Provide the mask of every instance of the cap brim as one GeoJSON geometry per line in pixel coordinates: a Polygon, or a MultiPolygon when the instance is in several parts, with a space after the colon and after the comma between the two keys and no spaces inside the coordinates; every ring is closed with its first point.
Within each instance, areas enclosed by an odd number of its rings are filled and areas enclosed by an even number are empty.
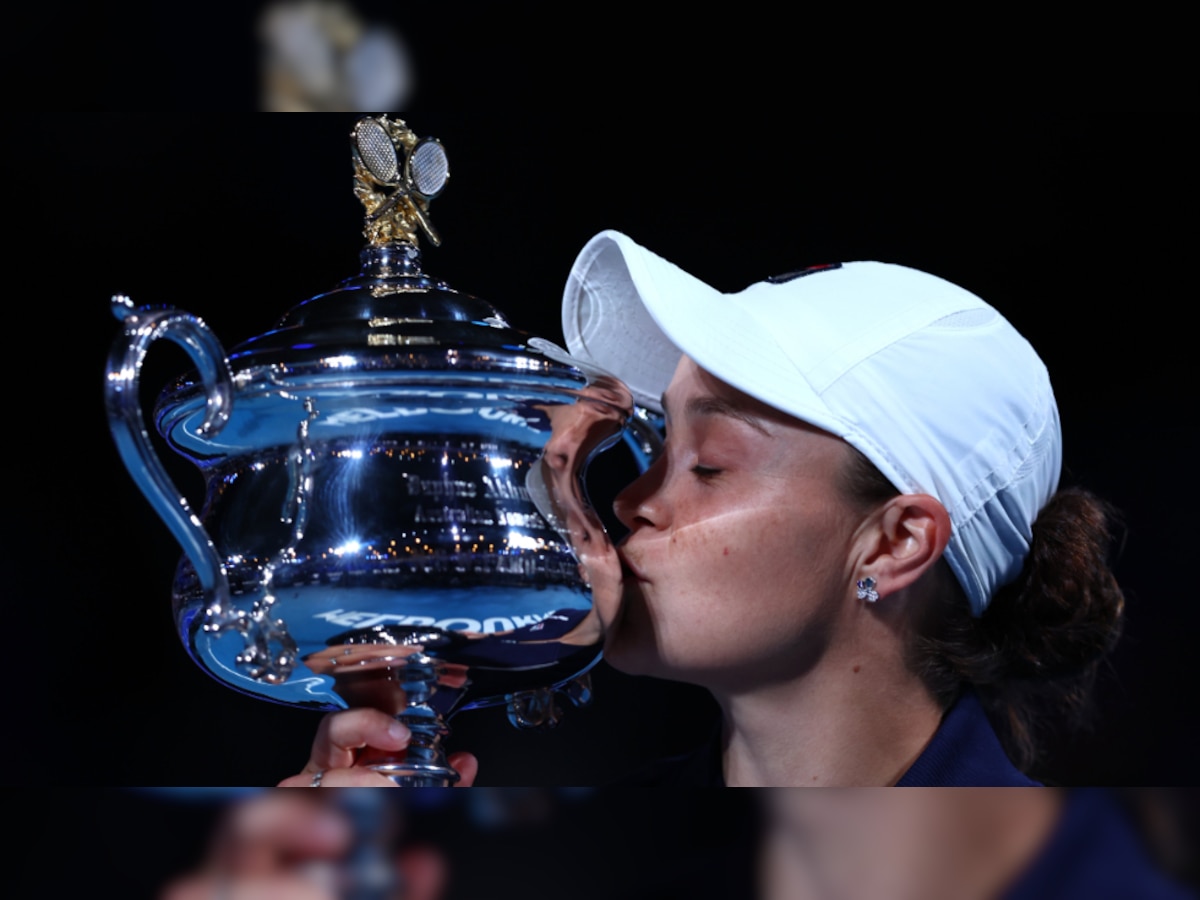
{"type": "MultiPolygon", "coordinates": [[[[702,368],[735,387],[783,410],[796,409],[796,368],[733,297],[725,295],[617,231],[607,230],[590,239],[578,256],[567,281],[563,301],[563,331],[571,353],[612,372],[627,384],[639,405],[661,413],[661,400],[681,356],[686,354],[702,368]],[[754,361],[752,366],[738,364],[740,360],[754,361]],[[744,375],[753,372],[753,384],[744,375]],[[787,385],[787,396],[778,396],[787,385]]],[[[821,414],[821,403],[813,394],[806,419],[825,428],[829,416],[821,414]]]]}
{"type": "MultiPolygon", "coordinates": [[[[568,348],[573,355],[613,372],[630,388],[637,404],[661,413],[661,397],[672,376],[682,352],[667,336],[642,300],[645,291],[652,288],[653,279],[645,274],[645,250],[621,233],[612,230],[599,233],[589,241],[579,253],[566,283],[562,306],[562,326],[568,348]]],[[[687,288],[694,293],[709,292],[711,288],[679,269],[678,276],[688,282],[687,288]]],[[[665,260],[658,259],[661,265],[670,266],[665,260]]]]}

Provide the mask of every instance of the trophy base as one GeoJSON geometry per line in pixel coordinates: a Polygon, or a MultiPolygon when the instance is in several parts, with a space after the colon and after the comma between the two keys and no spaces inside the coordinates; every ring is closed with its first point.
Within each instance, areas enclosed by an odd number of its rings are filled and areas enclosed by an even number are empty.
{"type": "Polygon", "coordinates": [[[448,765],[428,764],[405,760],[400,762],[382,763],[368,766],[373,770],[383,775],[400,787],[451,787],[459,781],[460,775],[448,765]]]}

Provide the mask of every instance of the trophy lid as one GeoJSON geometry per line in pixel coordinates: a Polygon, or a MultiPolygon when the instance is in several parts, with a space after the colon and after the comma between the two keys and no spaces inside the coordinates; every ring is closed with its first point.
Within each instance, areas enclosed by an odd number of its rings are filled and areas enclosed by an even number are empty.
{"type": "Polygon", "coordinates": [[[449,177],[448,159],[441,143],[433,138],[418,138],[403,121],[383,115],[360,117],[351,133],[355,192],[366,212],[363,234],[368,243],[360,254],[360,271],[329,290],[301,302],[284,314],[273,330],[237,345],[229,356],[235,370],[266,363],[298,364],[334,358],[338,367],[389,368],[437,367],[447,348],[470,351],[471,360],[455,359],[449,364],[528,368],[524,348],[529,336],[512,328],[498,309],[475,296],[463,293],[423,272],[419,240],[421,235],[437,247],[442,240],[429,219],[429,202],[442,191],[449,177]]]}
{"type": "Polygon", "coordinates": [[[513,328],[495,306],[475,296],[454,289],[444,281],[427,276],[421,268],[421,253],[414,243],[394,242],[368,245],[360,252],[360,271],[329,290],[305,300],[288,310],[271,330],[237,345],[229,354],[234,373],[263,365],[286,365],[294,376],[304,366],[333,364],[340,369],[440,368],[442,364],[475,368],[528,369],[528,333],[513,328]],[[446,350],[460,351],[447,357],[446,350]]]}
{"type": "MultiPolygon", "coordinates": [[[[496,307],[423,272],[419,237],[438,246],[442,240],[429,219],[429,202],[443,190],[450,172],[444,147],[434,138],[418,138],[403,121],[385,115],[360,117],[351,133],[355,193],[366,212],[359,271],[329,290],[302,301],[286,312],[272,329],[234,347],[228,357],[237,393],[242,396],[277,394],[283,388],[299,393],[336,389],[342,392],[369,391],[418,377],[427,380],[451,372],[488,383],[529,384],[547,379],[563,388],[581,388],[590,380],[564,349],[512,327],[496,307]]],[[[203,404],[203,387],[193,371],[165,389],[155,410],[160,430],[181,450],[208,456],[212,437],[200,427],[197,412],[203,404]]],[[[252,449],[289,438],[283,432],[273,436],[265,411],[244,404],[233,411],[234,418],[255,417],[225,430],[224,452],[252,449]]]]}

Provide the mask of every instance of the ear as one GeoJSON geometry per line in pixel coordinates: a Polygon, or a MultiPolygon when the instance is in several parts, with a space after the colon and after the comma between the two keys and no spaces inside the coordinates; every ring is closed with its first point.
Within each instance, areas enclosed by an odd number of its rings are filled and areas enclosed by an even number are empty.
{"type": "Polygon", "coordinates": [[[902,494],[888,500],[865,525],[861,538],[862,554],[859,561],[859,577],[870,576],[876,581],[876,589],[881,597],[897,594],[915,582],[941,558],[951,534],[950,518],[940,501],[927,494],[902,494]]]}

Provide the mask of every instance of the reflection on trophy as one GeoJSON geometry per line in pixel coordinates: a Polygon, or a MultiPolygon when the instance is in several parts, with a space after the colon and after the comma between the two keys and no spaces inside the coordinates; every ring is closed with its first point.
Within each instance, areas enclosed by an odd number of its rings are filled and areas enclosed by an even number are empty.
{"type": "Polygon", "coordinates": [[[114,437],[130,473],[184,549],[173,587],[174,618],[188,653],[206,672],[239,691],[279,703],[326,710],[372,705],[400,718],[414,734],[407,754],[370,761],[401,785],[445,785],[457,779],[440,745],[450,715],[475,707],[505,703],[514,724],[538,727],[556,722],[561,698],[587,700],[587,672],[599,659],[604,627],[619,602],[620,567],[604,528],[587,501],[583,472],[593,455],[625,438],[641,466],[656,452],[657,431],[634,411],[629,390],[612,376],[577,362],[556,345],[514,329],[493,306],[422,273],[418,238],[440,244],[428,208],[450,176],[446,154],[439,141],[417,136],[398,118],[360,118],[351,135],[355,193],[367,211],[359,273],[290,309],[273,329],[226,352],[200,318],[171,307],[136,307],[126,297],[113,298],[113,312],[125,325],[110,355],[105,394],[114,437]],[[199,467],[207,485],[201,511],[194,514],[155,456],[137,399],[139,375],[149,346],[164,337],[186,349],[197,368],[164,389],[153,413],[157,429],[169,446],[199,467]]]}

